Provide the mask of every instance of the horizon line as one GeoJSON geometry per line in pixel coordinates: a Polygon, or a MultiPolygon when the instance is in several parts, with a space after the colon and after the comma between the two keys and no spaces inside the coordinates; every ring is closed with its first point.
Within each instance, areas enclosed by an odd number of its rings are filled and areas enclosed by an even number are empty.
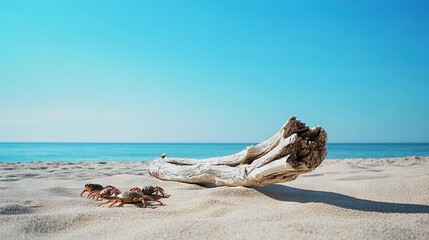
{"type": "MultiPolygon", "coordinates": [[[[29,142],[23,141],[0,141],[0,144],[20,144],[18,143],[27,144],[29,143],[34,144],[250,144],[254,145],[260,142],[106,142],[89,142],[81,141],[83,142],[75,141],[60,141],[56,142],[50,141],[27,141],[29,142]]],[[[429,142],[327,142],[327,144],[429,144],[429,142]]]]}

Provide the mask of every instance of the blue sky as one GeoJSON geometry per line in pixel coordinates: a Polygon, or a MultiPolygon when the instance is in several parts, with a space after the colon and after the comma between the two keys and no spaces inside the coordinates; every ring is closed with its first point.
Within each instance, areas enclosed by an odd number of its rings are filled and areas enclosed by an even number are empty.
{"type": "Polygon", "coordinates": [[[311,126],[320,125],[327,130],[330,142],[429,142],[429,2],[424,1],[0,1],[0,141],[121,142],[260,142],[275,133],[288,118],[294,115],[311,126]]]}

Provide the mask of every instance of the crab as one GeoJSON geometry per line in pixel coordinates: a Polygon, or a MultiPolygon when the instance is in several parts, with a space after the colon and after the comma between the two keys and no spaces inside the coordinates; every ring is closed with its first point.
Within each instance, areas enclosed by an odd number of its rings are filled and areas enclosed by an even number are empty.
{"type": "Polygon", "coordinates": [[[99,184],[85,184],[85,188],[80,194],[81,198],[85,192],[89,192],[89,194],[87,196],[88,200],[90,198],[95,199],[93,198],[97,197],[97,199],[101,197],[108,197],[114,194],[116,195],[120,193],[120,191],[114,187],[110,185],[109,185],[105,187],[99,184]]]}
{"type": "Polygon", "coordinates": [[[142,201],[141,202],[143,203],[143,207],[146,208],[147,204],[146,198],[147,200],[158,202],[161,206],[162,204],[163,203],[159,201],[150,196],[146,195],[145,195],[140,191],[141,192],[135,191],[127,191],[116,196],[116,199],[112,199],[107,201],[100,204],[98,205],[101,206],[107,204],[109,204],[109,208],[118,203],[124,204],[127,203],[134,203],[142,201]]]}
{"type": "Polygon", "coordinates": [[[91,193],[95,192],[99,192],[99,191],[103,190],[103,186],[99,184],[85,184],[85,188],[84,189],[80,194],[81,198],[85,192],[89,192],[88,197],[87,195],[87,199],[91,194],[91,193]]]}
{"type": "Polygon", "coordinates": [[[130,191],[134,191],[144,193],[142,194],[151,196],[155,194],[155,196],[160,196],[164,197],[165,196],[164,191],[164,189],[158,186],[154,186],[156,187],[149,185],[147,185],[141,188],[141,189],[137,187],[135,188],[130,189],[130,191]]]}
{"type": "Polygon", "coordinates": [[[89,198],[93,199],[108,198],[112,196],[112,195],[116,196],[121,193],[121,191],[113,186],[109,185],[105,187],[100,191],[98,193],[97,191],[89,194],[88,197],[89,198]]]}

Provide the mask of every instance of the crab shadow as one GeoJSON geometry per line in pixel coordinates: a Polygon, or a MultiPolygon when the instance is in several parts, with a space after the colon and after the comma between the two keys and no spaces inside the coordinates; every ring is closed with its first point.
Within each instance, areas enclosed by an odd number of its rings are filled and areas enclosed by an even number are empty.
{"type": "MultiPolygon", "coordinates": [[[[157,203],[155,203],[152,201],[147,201],[146,209],[147,208],[152,209],[156,209],[156,208],[165,206],[165,203],[161,204],[157,203]]],[[[120,203],[114,206],[119,207],[124,207],[124,205],[134,205],[140,208],[144,208],[144,204],[141,202],[136,202],[132,203],[120,203]]],[[[170,195],[160,198],[159,197],[157,198],[155,197],[156,200],[162,200],[162,198],[168,198],[169,196],[170,195]]],[[[113,196],[111,199],[115,199],[113,196]]]]}
{"type": "MultiPolygon", "coordinates": [[[[162,206],[164,205],[159,205],[148,203],[147,204],[146,208],[149,209],[155,209],[161,206],[162,206]]],[[[139,208],[144,208],[144,207],[143,203],[139,202],[135,203],[128,204],[126,205],[131,205],[131,204],[139,208]]],[[[125,204],[121,203],[122,204],[115,205],[118,207],[124,207],[125,204]]]]}
{"type": "Polygon", "coordinates": [[[323,191],[301,189],[282,185],[275,184],[264,187],[252,187],[252,188],[273,199],[287,202],[312,203],[322,203],[342,208],[355,210],[368,212],[391,213],[429,213],[429,206],[427,205],[386,202],[362,199],[338,193],[323,191]]]}

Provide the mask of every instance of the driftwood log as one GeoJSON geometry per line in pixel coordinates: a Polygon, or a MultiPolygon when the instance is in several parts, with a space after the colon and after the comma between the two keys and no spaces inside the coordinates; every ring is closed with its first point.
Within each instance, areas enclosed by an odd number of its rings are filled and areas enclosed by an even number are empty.
{"type": "Polygon", "coordinates": [[[326,146],[327,136],[326,132],[320,127],[316,127],[311,129],[295,117],[291,117],[277,133],[267,140],[256,145],[252,145],[237,153],[232,155],[198,160],[194,159],[171,158],[166,156],[156,158],[151,164],[149,172],[154,177],[164,180],[175,181],[198,184],[211,184],[227,186],[262,186],[277,183],[291,181],[297,178],[298,175],[309,172],[319,166],[326,156],[327,152],[326,146]]]}

